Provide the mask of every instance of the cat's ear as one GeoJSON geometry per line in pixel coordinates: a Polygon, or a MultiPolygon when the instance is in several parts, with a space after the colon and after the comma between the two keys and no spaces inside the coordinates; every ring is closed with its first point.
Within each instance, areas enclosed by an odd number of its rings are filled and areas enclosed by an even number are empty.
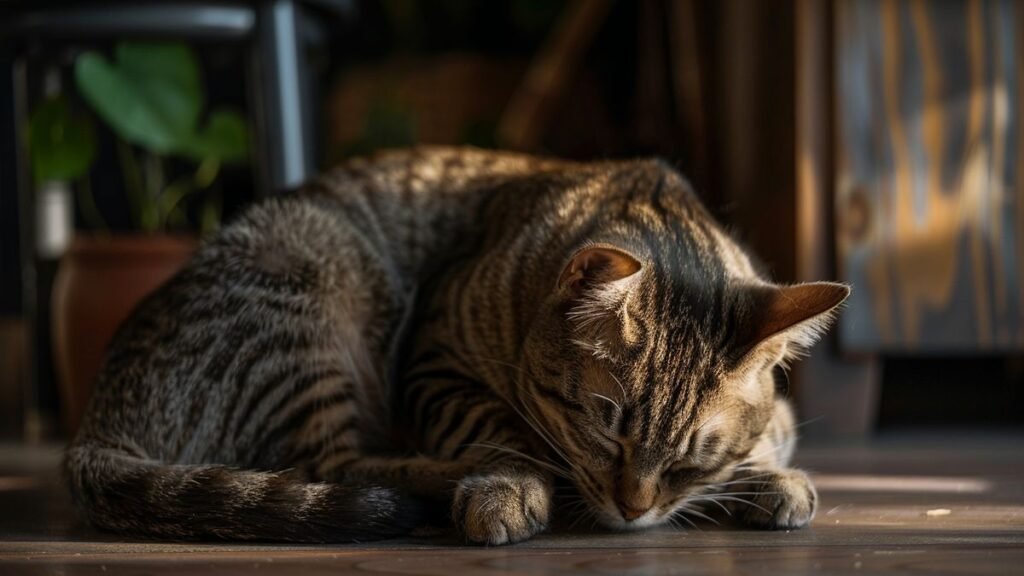
{"type": "Polygon", "coordinates": [[[812,345],[829,326],[835,311],[852,292],[847,285],[829,282],[813,282],[788,286],[761,285],[750,289],[751,297],[748,315],[743,323],[746,328],[741,336],[741,346],[748,350],[774,337],[785,335],[788,342],[804,347],[812,345]]]}
{"type": "Polygon", "coordinates": [[[606,245],[593,245],[579,250],[571,259],[563,270],[558,282],[559,291],[573,298],[578,298],[588,289],[624,279],[631,276],[640,270],[641,266],[640,262],[626,251],[606,245]]]}

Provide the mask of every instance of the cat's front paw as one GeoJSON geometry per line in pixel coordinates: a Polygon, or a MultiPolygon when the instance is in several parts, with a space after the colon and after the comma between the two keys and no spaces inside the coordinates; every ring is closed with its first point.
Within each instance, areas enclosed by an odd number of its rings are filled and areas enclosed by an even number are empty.
{"type": "Polygon", "coordinates": [[[739,519],[750,526],[771,529],[790,529],[801,528],[809,524],[815,514],[817,503],[817,494],[812,482],[805,472],[795,469],[783,469],[750,474],[750,482],[738,485],[745,487],[741,499],[749,502],[732,501],[733,509],[739,519]]]}
{"type": "Polygon", "coordinates": [[[492,545],[508,544],[525,540],[545,529],[549,520],[551,504],[551,488],[547,482],[535,475],[514,473],[497,473],[464,478],[459,484],[454,496],[452,514],[455,522],[471,542],[492,545]]]}

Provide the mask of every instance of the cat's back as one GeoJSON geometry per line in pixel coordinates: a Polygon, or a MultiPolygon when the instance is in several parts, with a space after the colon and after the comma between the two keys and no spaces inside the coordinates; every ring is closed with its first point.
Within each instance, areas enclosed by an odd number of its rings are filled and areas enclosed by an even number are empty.
{"type": "Polygon", "coordinates": [[[339,280],[343,247],[337,248],[337,218],[329,208],[298,194],[260,201],[200,247],[191,261],[173,278],[138,305],[111,343],[78,438],[129,438],[142,452],[172,461],[233,460],[239,456],[218,443],[239,401],[263,372],[283,363],[285,355],[309,344],[319,326],[308,320],[330,313],[325,295],[339,280]]]}
{"type": "Polygon", "coordinates": [[[471,219],[467,215],[480,189],[544,166],[542,161],[526,156],[459,149],[437,148],[385,153],[349,162],[293,192],[258,201],[203,244],[187,267],[139,306],[114,338],[78,439],[112,438],[138,445],[140,452],[172,462],[214,462],[247,464],[273,455],[252,453],[259,426],[247,422],[268,418],[281,408],[289,394],[274,395],[273,386],[294,382],[302,370],[345,372],[369,383],[380,379],[386,368],[386,352],[410,301],[420,263],[438,257],[471,219]],[[327,366],[339,357],[350,366],[327,366]]]}

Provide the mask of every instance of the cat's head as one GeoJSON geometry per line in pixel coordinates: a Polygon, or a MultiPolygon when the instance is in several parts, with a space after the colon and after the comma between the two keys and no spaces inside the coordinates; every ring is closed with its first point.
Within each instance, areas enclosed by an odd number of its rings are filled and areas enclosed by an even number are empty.
{"type": "Polygon", "coordinates": [[[712,485],[727,481],[751,453],[775,409],[775,368],[815,341],[850,291],[845,285],[824,282],[785,286],[772,285],[755,274],[743,252],[715,227],[704,239],[676,241],[690,246],[644,246],[643,242],[591,243],[568,255],[548,301],[541,308],[541,320],[526,344],[524,414],[559,456],[596,518],[607,526],[626,530],[664,523],[712,485]]]}

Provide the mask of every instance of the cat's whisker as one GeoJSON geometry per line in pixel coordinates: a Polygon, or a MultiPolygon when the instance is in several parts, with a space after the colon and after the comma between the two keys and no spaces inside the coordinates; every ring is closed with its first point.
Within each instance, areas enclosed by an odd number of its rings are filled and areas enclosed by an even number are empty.
{"type": "Polygon", "coordinates": [[[578,522],[580,518],[584,517],[586,512],[588,511],[587,502],[581,501],[561,506],[560,511],[567,516],[578,516],[572,525],[574,526],[576,522],[578,522]]]}
{"type": "Polygon", "coordinates": [[[722,503],[712,499],[702,498],[696,498],[688,498],[684,501],[684,505],[687,503],[693,502],[695,503],[700,499],[700,501],[709,501],[720,507],[728,516],[732,516],[732,512],[725,506],[722,503]]]}
{"type": "Polygon", "coordinates": [[[563,478],[572,479],[569,471],[550,463],[546,462],[515,449],[497,444],[488,442],[481,442],[477,443],[468,443],[464,446],[473,447],[478,447],[487,448],[516,455],[540,466],[563,478]]]}
{"type": "Polygon", "coordinates": [[[617,384],[622,394],[622,398],[624,399],[628,398],[625,388],[622,383],[620,379],[613,373],[608,369],[607,372],[617,384]]]}
{"type": "MultiPolygon", "coordinates": [[[[741,464],[735,468],[738,470],[750,469],[745,467],[756,467],[763,458],[770,456],[790,446],[790,443],[783,442],[778,444],[771,448],[753,455],[748,455],[741,464]]],[[[792,443],[798,442],[799,437],[794,435],[792,443]]]]}
{"type": "MultiPolygon", "coordinates": [[[[548,431],[541,426],[539,422],[523,413],[512,401],[507,403],[541,438],[545,443],[549,445],[555,453],[565,461],[569,463],[569,459],[556,443],[548,431]]],[[[529,410],[524,404],[524,408],[529,410]]]]}
{"type": "Polygon", "coordinates": [[[573,514],[580,513],[588,508],[589,504],[585,501],[581,500],[572,504],[568,511],[573,514]]]}
{"type": "MultiPolygon", "coordinates": [[[[571,522],[567,530],[573,530],[580,522],[588,519],[593,520],[596,524],[597,518],[593,511],[588,507],[584,508],[582,512],[571,522]]],[[[593,523],[590,527],[593,528],[593,523]]]]}
{"type": "MultiPolygon", "coordinates": [[[[551,432],[544,427],[536,413],[534,413],[531,407],[524,403],[523,407],[527,412],[531,418],[526,421],[536,430],[556,453],[567,463],[571,462],[563,449],[551,432]]],[[[514,406],[512,407],[525,419],[527,418],[514,406]]]]}
{"type": "Polygon", "coordinates": [[[721,500],[741,503],[756,508],[770,515],[772,514],[769,510],[749,500],[733,496],[727,496],[715,495],[712,497],[703,497],[691,500],[694,502],[708,500],[714,501],[721,500]]]}
{"type": "Polygon", "coordinates": [[[768,491],[745,491],[741,492],[728,492],[720,493],[714,492],[707,495],[711,496],[742,496],[771,495],[775,495],[780,494],[780,492],[768,491]]]}
{"type": "Polygon", "coordinates": [[[683,528],[672,516],[668,516],[666,520],[671,526],[677,530],[683,530],[683,528]]]}
{"type": "Polygon", "coordinates": [[[529,407],[524,404],[524,409],[526,409],[529,417],[525,415],[517,408],[513,407],[541,437],[565,462],[570,462],[570,460],[553,436],[540,422],[536,415],[529,407]]]}
{"type": "MultiPolygon", "coordinates": [[[[727,489],[731,486],[741,485],[742,486],[748,485],[755,486],[765,486],[773,484],[769,481],[745,481],[741,482],[733,482],[720,484],[715,486],[715,490],[723,489],[727,489]]],[[[711,494],[716,493],[714,492],[710,492],[711,494]]]]}
{"type": "MultiPolygon", "coordinates": [[[[569,462],[569,459],[555,440],[554,436],[545,428],[541,424],[539,420],[529,407],[523,403],[523,407],[529,414],[529,416],[523,413],[515,403],[506,399],[508,404],[564,461],[569,462]]],[[[522,367],[511,363],[496,359],[476,355],[474,359],[490,362],[516,370],[520,378],[524,377],[529,378],[529,376],[522,367]]]]}
{"type": "Polygon", "coordinates": [[[826,415],[819,415],[819,416],[802,421],[798,423],[793,426],[794,430],[822,420],[826,418],[826,415]]]}
{"type": "Polygon", "coordinates": [[[623,411],[621,405],[616,401],[611,398],[595,392],[589,392],[590,395],[604,400],[612,404],[619,412],[623,411]]]}
{"type": "Polygon", "coordinates": [[[694,435],[701,431],[704,427],[713,422],[717,421],[720,416],[734,410],[738,410],[740,408],[736,406],[730,406],[718,411],[712,416],[707,418],[697,427],[691,433],[691,435],[694,435]]]}
{"type": "Polygon", "coordinates": [[[693,508],[688,507],[684,504],[679,509],[684,512],[695,516],[702,519],[712,522],[716,525],[721,525],[718,521],[700,511],[693,508]]]}
{"type": "Polygon", "coordinates": [[[733,478],[728,481],[724,483],[719,483],[719,485],[724,484],[730,482],[735,482],[748,481],[760,478],[771,476],[773,473],[769,471],[765,471],[760,473],[751,475],[740,478],[733,478]]]}
{"type": "Polygon", "coordinates": [[[586,508],[587,503],[582,501],[574,501],[565,503],[567,502],[558,503],[556,509],[557,509],[567,516],[572,516],[580,512],[586,508]]]}
{"type": "Polygon", "coordinates": [[[708,485],[708,489],[714,489],[726,486],[741,484],[770,484],[770,481],[761,481],[756,479],[771,476],[771,473],[762,473],[740,478],[733,479],[728,481],[721,482],[708,485]]]}
{"type": "Polygon", "coordinates": [[[726,486],[740,484],[768,484],[772,482],[763,480],[758,480],[755,478],[764,477],[767,475],[759,475],[752,477],[734,480],[713,484],[711,486],[716,488],[726,486]]]}
{"type": "Polygon", "coordinates": [[[683,520],[693,528],[699,530],[701,530],[694,522],[682,514],[678,514],[674,516],[669,518],[679,519],[683,520]]]}

